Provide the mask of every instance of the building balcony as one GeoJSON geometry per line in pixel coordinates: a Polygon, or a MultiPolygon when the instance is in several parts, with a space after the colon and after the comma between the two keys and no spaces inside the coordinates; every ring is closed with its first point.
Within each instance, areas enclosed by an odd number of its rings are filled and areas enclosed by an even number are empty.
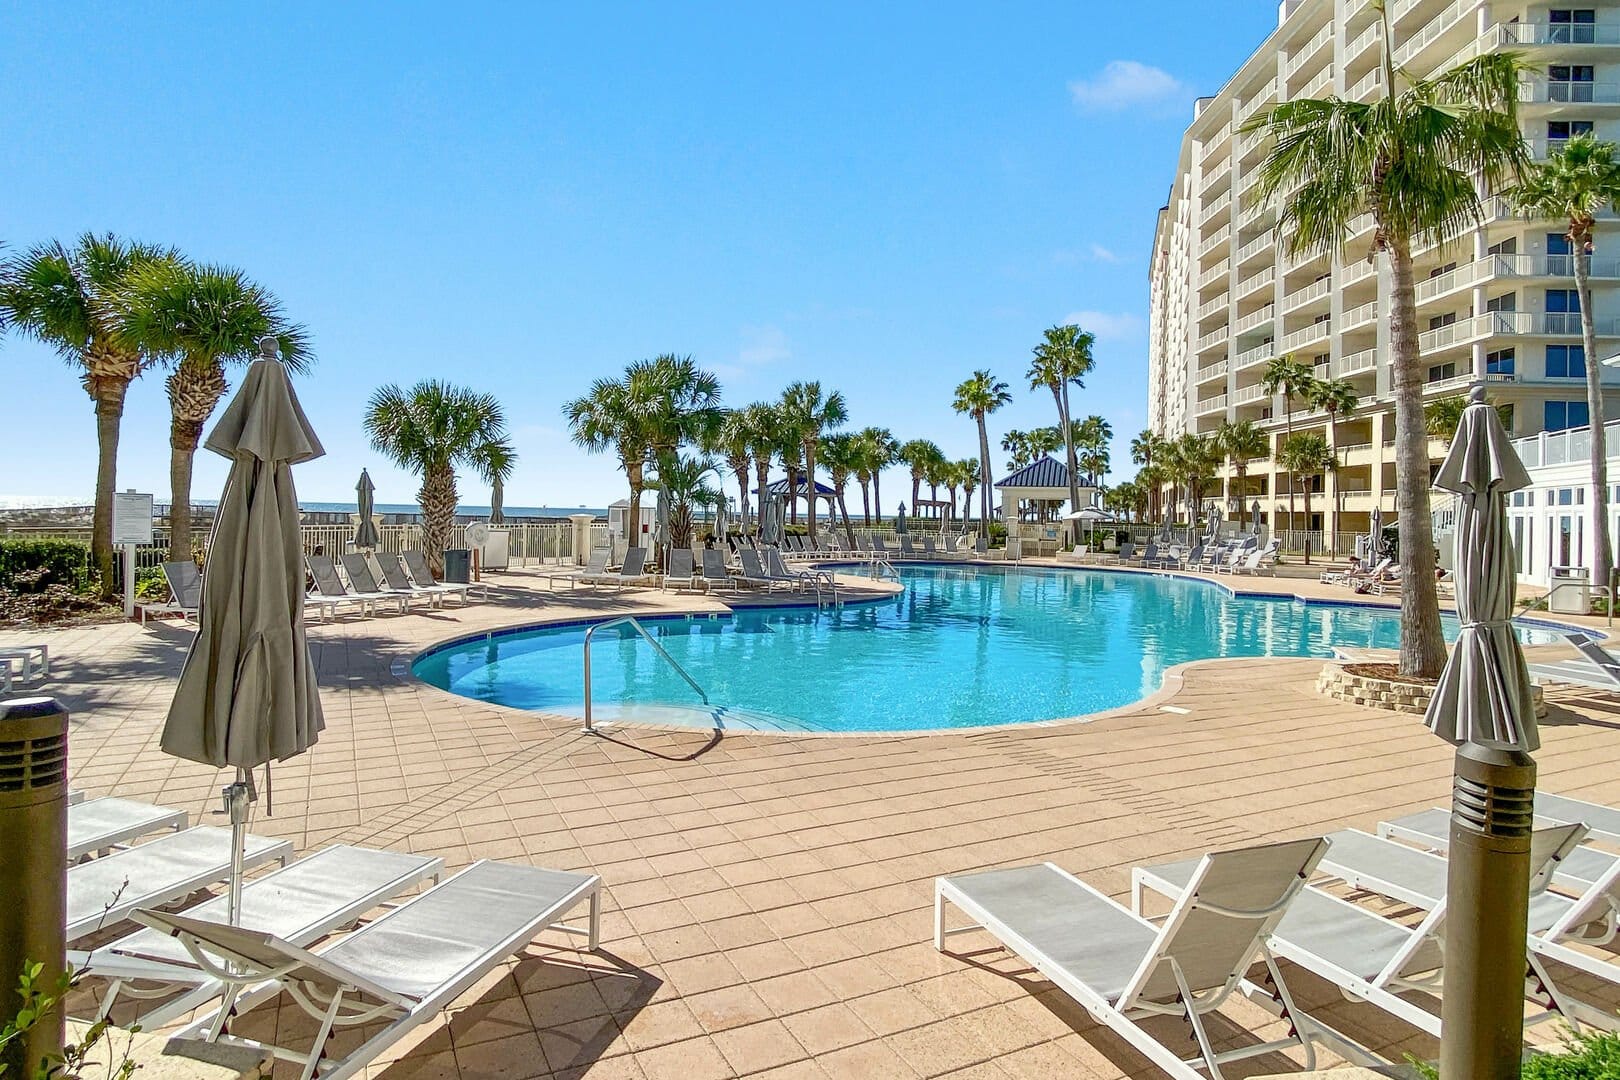
{"type": "Polygon", "coordinates": [[[1234,156],[1247,166],[1252,154],[1267,144],[1270,135],[1265,129],[1259,129],[1239,136],[1236,142],[1234,156]]]}
{"type": "MultiPolygon", "coordinates": [[[[1579,313],[1488,312],[1419,334],[1420,353],[1429,353],[1465,345],[1488,337],[1501,336],[1552,336],[1556,337],[1579,336],[1582,332],[1579,313]]],[[[1620,318],[1595,318],[1595,333],[1601,337],[1620,337],[1620,318]]]]}
{"type": "Polygon", "coordinates": [[[1377,348],[1369,348],[1339,357],[1332,364],[1331,369],[1334,378],[1342,378],[1375,369],[1377,359],[1377,348]]]}
{"type": "Polygon", "coordinates": [[[1342,264],[1338,273],[1340,288],[1347,288],[1367,279],[1376,278],[1379,268],[1375,259],[1364,258],[1342,264]]]}
{"type": "Polygon", "coordinates": [[[1198,279],[1198,285],[1201,289],[1223,279],[1229,274],[1230,264],[1228,259],[1224,259],[1202,272],[1198,279]]]}
{"type": "Polygon", "coordinates": [[[1329,21],[1311,38],[1290,54],[1285,67],[1285,77],[1291,77],[1320,54],[1332,42],[1334,27],[1329,21]]]}
{"type": "Polygon", "coordinates": [[[1236,324],[1236,332],[1240,334],[1271,324],[1274,320],[1274,305],[1269,303],[1255,311],[1241,317],[1236,324]]]}
{"type": "Polygon", "coordinates": [[[1501,23],[1496,28],[1498,44],[1511,47],[1531,46],[1620,46],[1620,22],[1606,21],[1582,24],[1531,22],[1501,23]]]}
{"type": "Polygon", "coordinates": [[[1224,350],[1230,338],[1228,326],[1223,326],[1214,331],[1203,335],[1196,342],[1196,351],[1200,353],[1218,348],[1224,350]]]}
{"type": "Polygon", "coordinates": [[[1196,311],[1196,318],[1200,322],[1212,316],[1225,311],[1229,305],[1229,296],[1224,293],[1200,304],[1196,311]]]}
{"type": "Polygon", "coordinates": [[[1342,313],[1339,323],[1340,331],[1344,333],[1375,323],[1380,313],[1380,304],[1376,301],[1372,301],[1347,310],[1342,313]]]}
{"type": "MultiPolygon", "coordinates": [[[[1438,14],[1432,18],[1414,34],[1402,41],[1395,49],[1394,62],[1397,67],[1405,66],[1432,45],[1444,39],[1466,19],[1471,19],[1479,6],[1479,0],[1453,0],[1438,14]]],[[[1466,33],[1468,28],[1462,25],[1461,30],[1466,33]]]]}
{"type": "Polygon", "coordinates": [[[1210,223],[1230,207],[1232,199],[1230,189],[1218,196],[1210,203],[1204,206],[1201,211],[1199,221],[1200,226],[1210,223]]]}
{"type": "Polygon", "coordinates": [[[1296,98],[1320,98],[1332,88],[1334,69],[1330,64],[1297,93],[1296,98]]]}
{"type": "Polygon", "coordinates": [[[1276,342],[1276,347],[1279,352],[1284,354],[1304,349],[1311,345],[1328,340],[1331,335],[1331,321],[1324,319],[1301,328],[1284,336],[1276,342]]]}
{"type": "Polygon", "coordinates": [[[1276,101],[1278,82],[1273,78],[1240,105],[1236,113],[1237,122],[1241,124],[1262,109],[1276,101]]]}
{"type": "Polygon", "coordinates": [[[1357,59],[1370,48],[1378,44],[1382,39],[1382,19],[1375,19],[1354,38],[1347,42],[1343,54],[1347,64],[1357,59]]]}
{"type": "Polygon", "coordinates": [[[1239,267],[1258,256],[1267,255],[1275,253],[1275,230],[1267,229],[1257,237],[1242,245],[1238,250],[1236,258],[1239,267]]]}
{"type": "Polygon", "coordinates": [[[1266,342],[1237,354],[1233,364],[1235,370],[1242,370],[1268,361],[1278,354],[1272,342],[1266,342]]]}
{"type": "Polygon", "coordinates": [[[1210,398],[1197,401],[1195,405],[1195,414],[1199,416],[1209,415],[1213,413],[1224,412],[1227,406],[1227,395],[1223,393],[1210,398]]]}
{"type": "Polygon", "coordinates": [[[1347,89],[1345,96],[1346,100],[1365,102],[1372,99],[1381,92],[1382,84],[1382,68],[1376,67],[1347,89]]]}
{"type": "Polygon", "coordinates": [[[1197,369],[1195,376],[1195,383],[1203,383],[1218,379],[1224,379],[1229,369],[1229,361],[1223,358],[1213,363],[1204,366],[1197,369]]]}
{"type": "Polygon", "coordinates": [[[1265,199],[1246,203],[1238,218],[1239,229],[1246,229],[1253,225],[1274,220],[1276,207],[1273,200],[1265,199]]]}
{"type": "Polygon", "coordinates": [[[1274,266],[1266,266],[1264,269],[1239,281],[1236,291],[1237,296],[1241,298],[1251,294],[1262,288],[1269,287],[1274,284],[1276,271],[1274,266]]]}
{"type": "Polygon", "coordinates": [[[1239,389],[1231,396],[1234,404],[1241,405],[1259,401],[1268,401],[1272,395],[1266,393],[1263,384],[1256,383],[1239,389]]]}
{"type": "Polygon", "coordinates": [[[1283,312],[1289,312],[1329,296],[1333,288],[1333,280],[1329,275],[1312,282],[1308,285],[1284,296],[1282,306],[1283,312]]]}
{"type": "Polygon", "coordinates": [[[1199,254],[1201,258],[1215,251],[1230,240],[1233,226],[1229,223],[1224,225],[1203,240],[1199,248],[1199,254]]]}
{"type": "Polygon", "coordinates": [[[1518,100],[1522,104],[1620,104],[1620,83],[1556,80],[1540,78],[1522,81],[1519,86],[1518,100]]]}

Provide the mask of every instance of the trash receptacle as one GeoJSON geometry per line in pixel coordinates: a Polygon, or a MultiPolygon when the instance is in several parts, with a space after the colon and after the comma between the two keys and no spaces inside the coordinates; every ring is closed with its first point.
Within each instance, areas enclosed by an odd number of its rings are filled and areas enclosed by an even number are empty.
{"type": "Polygon", "coordinates": [[[452,583],[465,584],[470,582],[471,568],[471,554],[470,549],[445,549],[444,554],[444,581],[452,583]]]}
{"type": "Polygon", "coordinates": [[[1553,613],[1586,615],[1590,612],[1590,574],[1587,568],[1576,566],[1551,566],[1549,570],[1548,610],[1553,613]]]}

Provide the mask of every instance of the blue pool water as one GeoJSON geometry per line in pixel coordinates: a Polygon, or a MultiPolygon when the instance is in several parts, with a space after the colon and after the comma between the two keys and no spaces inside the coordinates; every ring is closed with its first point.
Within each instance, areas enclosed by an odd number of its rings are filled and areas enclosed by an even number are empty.
{"type": "MultiPolygon", "coordinates": [[[[1332,646],[1396,647],[1398,618],[1385,610],[1236,597],[1206,582],[1169,577],[1076,570],[904,567],[900,571],[906,591],[894,599],[819,612],[804,608],[741,610],[731,616],[645,619],[663,647],[706,689],[712,708],[704,711],[693,690],[626,625],[605,630],[593,637],[593,689],[596,706],[631,706],[619,716],[696,724],[848,731],[954,729],[1079,716],[1125,705],[1157,690],[1166,667],[1208,657],[1330,656],[1332,646]]],[[[413,669],[418,678],[454,693],[515,708],[577,713],[582,700],[582,625],[514,632],[451,645],[419,657],[413,669]]],[[[1524,626],[1520,639],[1534,643],[1557,640],[1555,631],[1524,626]]],[[[1446,619],[1446,634],[1454,637],[1456,621],[1446,619]]]]}

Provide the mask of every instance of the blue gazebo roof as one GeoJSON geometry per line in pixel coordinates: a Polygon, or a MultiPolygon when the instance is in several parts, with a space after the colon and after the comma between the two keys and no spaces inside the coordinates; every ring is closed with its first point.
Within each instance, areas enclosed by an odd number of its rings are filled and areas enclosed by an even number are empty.
{"type": "Polygon", "coordinates": [[[1043,456],[995,483],[994,487],[1041,488],[1067,489],[1069,482],[1068,469],[1064,464],[1047,455],[1043,456]]]}
{"type": "MultiPolygon", "coordinates": [[[[785,477],[769,483],[766,488],[766,494],[773,496],[780,496],[790,494],[789,482],[785,477]]],[[[808,494],[808,484],[800,477],[793,487],[792,493],[802,498],[808,494]]],[[[833,488],[816,480],[815,491],[818,496],[832,496],[836,494],[833,488]]],[[[753,493],[758,494],[758,489],[753,493]]]]}

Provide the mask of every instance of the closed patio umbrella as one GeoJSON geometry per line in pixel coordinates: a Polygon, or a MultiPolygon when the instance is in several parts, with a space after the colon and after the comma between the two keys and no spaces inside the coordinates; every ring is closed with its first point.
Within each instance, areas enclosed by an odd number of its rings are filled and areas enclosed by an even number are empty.
{"type": "Polygon", "coordinates": [[[1522,1000],[1536,766],[1529,753],[1540,746],[1527,668],[1511,622],[1516,582],[1516,563],[1506,510],[1507,494],[1532,483],[1494,408],[1485,403],[1483,386],[1476,385],[1435,485],[1457,495],[1455,582],[1460,633],[1425,714],[1426,726],[1456,746],[1447,894],[1446,993],[1443,998],[1441,1075],[1459,1077],[1517,1075],[1522,1046],[1522,1000]]]}
{"type": "Polygon", "coordinates": [[[161,748],[170,755],[218,767],[234,766],[237,780],[226,791],[233,832],[233,856],[229,908],[233,923],[240,914],[241,860],[249,803],[257,798],[251,770],[302,753],[316,741],[324,725],[318,690],[303,625],[305,578],[291,464],[320,457],[325,451],[306,421],[271,339],[267,339],[238,391],[203,445],[233,462],[210,536],[198,618],[199,629],[180,675],[161,738],[161,748]]]}
{"type": "Polygon", "coordinates": [[[1370,515],[1370,528],[1368,561],[1375,563],[1383,557],[1383,516],[1381,508],[1375,506],[1370,515]]]}
{"type": "Polygon", "coordinates": [[[363,469],[356,487],[357,495],[358,521],[352,545],[358,549],[376,549],[379,545],[379,536],[374,518],[374,487],[367,470],[363,469]]]}
{"type": "Polygon", "coordinates": [[[895,530],[898,535],[902,535],[908,533],[908,524],[906,508],[904,503],[899,504],[895,526],[895,530]]]}

